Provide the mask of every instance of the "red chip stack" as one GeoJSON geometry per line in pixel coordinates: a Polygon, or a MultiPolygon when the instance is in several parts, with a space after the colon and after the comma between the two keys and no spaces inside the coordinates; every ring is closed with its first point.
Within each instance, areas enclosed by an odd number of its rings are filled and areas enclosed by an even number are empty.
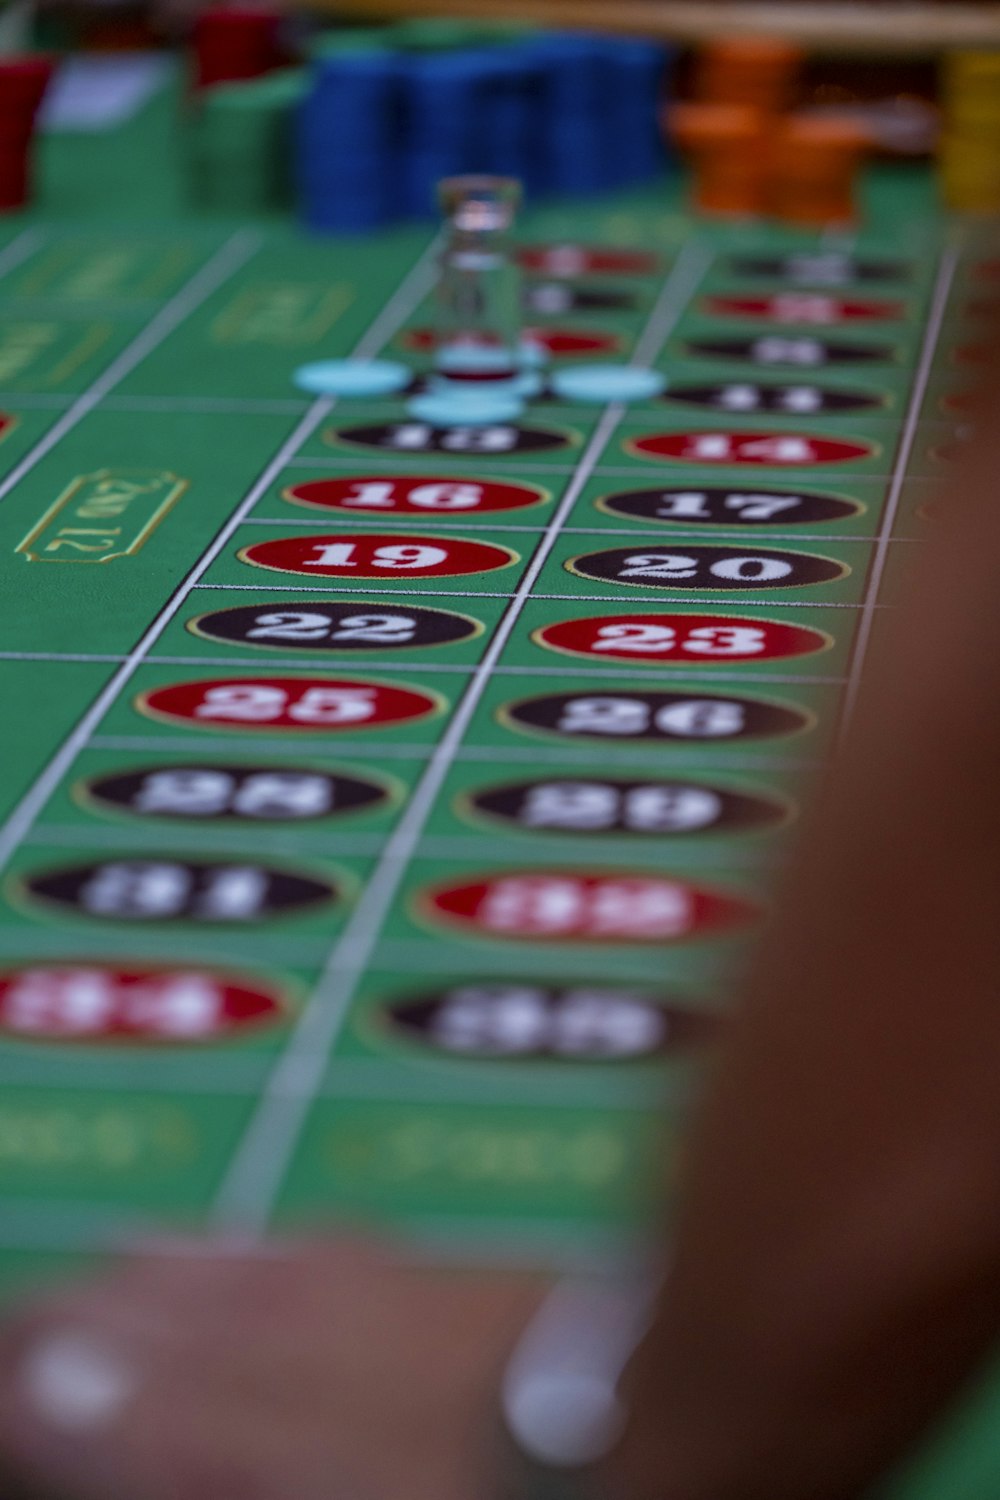
{"type": "Polygon", "coordinates": [[[228,7],[216,6],[203,11],[196,22],[194,32],[194,86],[199,89],[215,84],[255,78],[285,64],[287,60],[280,45],[279,32],[282,15],[277,11],[248,7],[228,7]]]}
{"type": "Polygon", "coordinates": [[[53,72],[54,60],[44,55],[0,56],[0,212],[23,206],[30,198],[31,176],[31,151],[36,115],[53,72]]]}

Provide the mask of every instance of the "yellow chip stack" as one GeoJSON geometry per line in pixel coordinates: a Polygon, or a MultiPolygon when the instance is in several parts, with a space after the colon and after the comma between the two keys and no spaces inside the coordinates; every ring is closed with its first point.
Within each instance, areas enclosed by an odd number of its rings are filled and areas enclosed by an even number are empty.
{"type": "Polygon", "coordinates": [[[1000,214],[1000,51],[961,51],[948,54],[945,59],[942,80],[942,98],[944,121],[939,157],[942,190],[947,206],[957,212],[1000,214]]]}

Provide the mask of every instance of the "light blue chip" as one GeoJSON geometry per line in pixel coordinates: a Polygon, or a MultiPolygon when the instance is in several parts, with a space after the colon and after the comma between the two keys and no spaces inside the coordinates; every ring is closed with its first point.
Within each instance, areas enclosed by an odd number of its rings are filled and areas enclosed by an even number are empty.
{"type": "Polygon", "coordinates": [[[457,342],[446,345],[437,351],[434,361],[436,368],[445,373],[451,370],[468,371],[486,374],[508,370],[512,364],[511,352],[500,346],[457,342]]]}
{"type": "Polygon", "coordinates": [[[549,379],[554,396],[565,400],[598,404],[625,403],[651,399],[663,393],[667,385],[666,377],[659,371],[627,365],[595,364],[578,366],[554,372],[549,379]]]}
{"type": "Polygon", "coordinates": [[[543,382],[541,374],[536,370],[528,369],[521,372],[514,380],[515,393],[521,398],[526,400],[537,397],[543,389],[543,382]]]}
{"type": "Polygon", "coordinates": [[[429,390],[435,394],[452,396],[456,399],[478,403],[514,397],[523,400],[529,400],[539,395],[543,386],[542,376],[535,370],[526,370],[504,379],[493,379],[479,383],[474,381],[464,382],[450,378],[446,373],[431,373],[428,382],[429,390]]]}
{"type": "Polygon", "coordinates": [[[293,374],[294,385],[310,394],[351,398],[370,398],[395,394],[409,386],[413,378],[413,372],[406,366],[396,361],[373,359],[356,359],[348,358],[319,361],[298,367],[293,374]]]}
{"type": "Polygon", "coordinates": [[[517,353],[518,361],[522,368],[529,369],[539,369],[548,364],[550,356],[546,347],[540,342],[530,339],[522,339],[519,344],[517,353]]]}
{"type": "Polygon", "coordinates": [[[524,402],[513,396],[462,395],[458,396],[443,392],[433,391],[410,399],[406,407],[408,414],[418,420],[437,426],[486,426],[514,421],[523,414],[524,402]]]}

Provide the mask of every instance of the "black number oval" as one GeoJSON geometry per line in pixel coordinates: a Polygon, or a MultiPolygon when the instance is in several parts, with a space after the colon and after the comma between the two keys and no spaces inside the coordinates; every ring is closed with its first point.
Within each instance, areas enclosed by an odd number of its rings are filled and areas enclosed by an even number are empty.
{"type": "Polygon", "coordinates": [[[180,820],[210,821],[224,819],[252,822],[306,821],[371,809],[388,800],[390,792],[383,784],[357,776],[296,767],[201,762],[164,764],[94,779],[85,784],[85,795],[102,805],[139,816],[180,820]]]}
{"type": "Polygon", "coordinates": [[[484,629],[480,622],[470,617],[433,608],[352,601],[312,600],[304,604],[300,599],[224,609],[196,618],[189,626],[195,633],[215,640],[283,651],[365,651],[422,648],[451,644],[477,636],[484,629]]]}
{"type": "Polygon", "coordinates": [[[570,446],[574,440],[571,434],[557,430],[502,424],[487,426],[436,426],[414,420],[410,421],[329,430],[324,436],[330,441],[401,454],[438,453],[461,455],[475,454],[485,457],[501,457],[508,454],[556,449],[570,446]]]}
{"type": "Polygon", "coordinates": [[[883,261],[859,258],[836,251],[796,252],[782,256],[734,256],[728,263],[732,273],[738,276],[779,280],[795,286],[823,287],[848,285],[855,282],[887,282],[910,279],[911,269],[907,263],[899,261],[883,261]]]}
{"type": "Polygon", "coordinates": [[[784,367],[800,369],[816,369],[831,365],[893,363],[896,359],[896,351],[892,346],[830,340],[814,336],[774,333],[748,338],[709,338],[689,341],[684,346],[687,353],[696,356],[734,360],[760,367],[784,367]]]}
{"type": "Polygon", "coordinates": [[[782,528],[795,525],[816,524],[842,519],[861,512],[861,503],[822,493],[771,489],[715,487],[677,487],[624,491],[604,496],[596,502],[599,508],[611,514],[636,519],[684,525],[720,525],[729,528],[740,526],[772,525],[782,528]]]}
{"type": "Polygon", "coordinates": [[[216,924],[245,924],[333,901],[340,893],[332,883],[260,864],[252,860],[211,861],[153,856],[90,862],[41,873],[25,879],[25,887],[31,894],[94,919],[133,922],[185,922],[216,924]]]}
{"type": "Polygon", "coordinates": [[[811,418],[818,414],[856,411],[884,407],[888,398],[877,393],[824,388],[807,384],[763,385],[759,383],[733,381],[719,384],[674,386],[662,397],[665,401],[735,414],[753,414],[764,413],[811,418]]]}
{"type": "Polygon", "coordinates": [[[529,283],[523,297],[525,310],[539,318],[558,318],[576,311],[632,311],[637,305],[637,299],[632,293],[608,289],[579,287],[565,281],[529,283]]]}
{"type": "Polygon", "coordinates": [[[469,803],[475,811],[525,830],[550,833],[667,835],[690,836],[716,832],[743,832],[783,822],[788,811],[781,803],[700,782],[652,779],[638,780],[570,775],[526,780],[489,788],[470,794],[469,803]]]}
{"type": "Polygon", "coordinates": [[[501,710],[502,716],[515,726],[576,739],[612,741],[661,740],[685,743],[775,737],[797,733],[808,726],[811,715],[800,709],[753,698],[680,692],[598,691],[541,695],[516,701],[501,710]]]}
{"type": "Polygon", "coordinates": [[[716,1039],[724,1023],[719,1016],[673,1003],[667,998],[602,984],[552,985],[513,981],[466,982],[387,1004],[381,1010],[388,1028],[408,1040],[447,1055],[493,1061],[543,1059],[585,1063],[634,1061],[704,1046],[716,1039]]]}
{"type": "Polygon", "coordinates": [[[814,585],[845,576],[849,568],[836,560],[813,555],[770,549],[756,549],[751,552],[734,547],[677,544],[671,551],[639,542],[630,547],[608,549],[578,557],[565,564],[570,571],[586,578],[651,589],[680,590],[756,590],[814,585]]]}

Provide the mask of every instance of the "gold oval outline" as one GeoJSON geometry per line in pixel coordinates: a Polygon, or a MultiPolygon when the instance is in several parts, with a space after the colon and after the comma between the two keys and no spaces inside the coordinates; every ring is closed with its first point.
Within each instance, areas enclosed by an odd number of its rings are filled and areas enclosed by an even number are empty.
{"type": "MultiPolygon", "coordinates": [[[[52,1047],[153,1048],[190,1046],[204,1048],[226,1044],[234,1047],[256,1035],[267,1032],[266,1023],[250,1027],[251,1035],[230,1034],[193,1041],[163,1040],[117,1037],[60,1037],[25,1035],[0,1027],[0,1043],[4,1046],[52,1047]]],[[[292,1024],[300,1016],[308,997],[309,987],[296,975],[283,977],[280,985],[269,986],[269,992],[277,1000],[280,1012],[273,1021],[273,1029],[292,1024]]],[[[129,957],[114,959],[90,956],[75,960],[58,957],[50,962],[17,963],[10,969],[0,963],[0,981],[9,973],[35,967],[50,969],[87,966],[115,969],[130,962],[129,957]]],[[[210,962],[203,969],[213,978],[221,978],[249,988],[258,981],[256,976],[238,976],[233,970],[213,967],[210,962]]],[[[143,972],[160,974],[175,973],[180,966],[136,960],[143,972]]]]}
{"type": "MultiPolygon", "coordinates": [[[[509,484],[513,487],[534,492],[535,498],[521,506],[515,506],[497,511],[465,511],[460,514],[463,518],[477,515],[515,513],[521,510],[529,510],[539,505],[551,503],[554,498],[554,491],[545,486],[515,484],[511,481],[467,476],[401,475],[362,475],[328,476],[343,481],[378,481],[384,479],[439,479],[478,484],[509,484]]],[[[297,486],[289,485],[280,492],[280,500],[313,511],[329,514],[353,517],[356,512],[346,511],[293,497],[291,491],[297,486]]],[[[458,513],[441,513],[436,515],[431,511],[428,518],[433,521],[453,520],[458,513]]],[[[370,523],[382,517],[358,513],[356,518],[370,523]]],[[[411,512],[383,512],[387,516],[409,515],[411,512]]],[[[318,483],[324,480],[307,480],[302,483],[318,483]]]]}
{"type": "MultiPolygon", "coordinates": [[[[38,915],[37,908],[45,912],[57,911],[70,923],[79,922],[85,927],[94,922],[106,921],[115,924],[118,930],[168,930],[185,925],[201,930],[218,933],[239,931],[239,925],[222,921],[200,923],[194,918],[143,919],[125,920],[113,917],[85,914],[57,899],[33,893],[28,884],[29,876],[24,872],[10,872],[3,881],[4,892],[13,907],[31,916],[38,915]]],[[[283,915],[291,918],[326,907],[341,908],[355,904],[362,882],[353,872],[338,865],[328,879],[321,880],[313,874],[300,877],[328,887],[331,895],[283,915]]],[[[233,862],[218,856],[203,857],[169,849],[159,855],[146,857],[205,865],[219,865],[233,862]]],[[[296,870],[260,862],[270,873],[296,875],[296,870]]],[[[79,868],[79,864],[52,865],[49,874],[79,868]]],[[[115,863],[117,856],[89,861],[90,864],[115,863]]],[[[254,920],[282,920],[282,913],[254,920]]],[[[123,854],[120,858],[124,862],[130,858],[138,860],[144,856],[123,854]]],[[[248,862],[254,862],[254,856],[249,856],[248,862]]]]}
{"type": "MultiPolygon", "coordinates": [[[[821,421],[846,417],[861,413],[887,412],[897,410],[899,405],[898,396],[895,391],[861,391],[856,387],[850,390],[835,385],[826,387],[816,386],[824,394],[836,394],[842,391],[846,394],[865,397],[867,403],[859,407],[823,410],[807,414],[773,411],[757,408],[754,412],[722,413],[727,416],[736,417],[755,416],[759,410],[760,415],[792,419],[804,414],[810,419],[815,416],[821,421]]],[[[694,401],[680,400],[673,392],[677,389],[684,390],[683,386],[674,387],[668,386],[658,399],[666,404],[673,402],[686,410],[719,410],[694,401]]],[[[761,390],[785,389],[790,383],[755,381],[746,380],[745,384],[755,383],[761,390]]]]}
{"type": "MultiPolygon", "coordinates": [[[[398,450],[375,448],[369,444],[344,438],[340,435],[345,429],[325,426],[320,433],[320,441],[332,448],[341,447],[353,452],[360,449],[369,452],[393,454],[398,450]]],[[[558,445],[549,445],[547,449],[525,450],[529,452],[555,452],[562,448],[579,448],[583,441],[583,435],[572,427],[525,427],[529,431],[537,431],[554,434],[564,440],[558,445]]],[[[519,457],[518,451],[514,449],[504,454],[473,454],[472,458],[482,458],[484,462],[495,462],[505,457],[519,457]]],[[[442,455],[447,458],[452,456],[447,450],[433,449],[428,451],[432,457],[442,455]]],[[[463,461],[470,455],[459,453],[455,457],[463,461]]],[[[414,455],[416,457],[429,456],[425,451],[414,455]]],[[[370,425],[391,425],[383,423],[370,425]]],[[[410,456],[408,449],[404,456],[410,456]]],[[[511,423],[499,425],[517,425],[511,423]]],[[[398,422],[392,425],[402,425],[398,422]]]]}
{"type": "MultiPolygon", "coordinates": [[[[594,509],[618,519],[625,519],[632,522],[644,521],[649,524],[681,528],[685,526],[698,529],[699,534],[703,529],[713,527],[726,530],[725,522],[687,522],[655,517],[642,518],[612,509],[607,502],[622,496],[649,493],[650,486],[641,489],[608,491],[593,499],[594,509]]],[[[871,508],[868,503],[845,495],[828,493],[821,498],[835,500],[852,508],[847,515],[820,522],[787,523],[792,525],[801,524],[830,525],[838,521],[848,521],[852,515],[868,514],[871,508]]],[[[769,522],[755,523],[750,527],[743,527],[737,522],[727,529],[756,534],[759,525],[761,534],[768,535],[769,522]]],[[[784,493],[779,486],[767,486],[777,494],[784,493]]],[[[726,486],[706,485],[702,488],[730,488],[726,486]]],[[[831,540],[836,540],[836,533],[829,533],[831,540]]]]}
{"type": "MultiPolygon", "coordinates": [[[[669,840],[687,838],[752,837],[774,832],[788,826],[800,816],[800,808],[796,800],[752,794],[702,782],[702,786],[709,791],[767,805],[779,814],[775,821],[747,828],[710,828],[674,833],[652,832],[624,829],[603,830],[541,829],[537,831],[548,837],[595,838],[608,837],[640,840],[655,837],[669,840]]],[[[476,808],[472,791],[465,787],[452,798],[452,811],[469,826],[500,826],[528,836],[533,832],[500,815],[481,811],[476,808]]],[[[504,782],[481,788],[480,793],[497,792],[537,784],[530,781],[504,782]]],[[[594,779],[619,784],[627,778],[599,771],[594,779]]],[[[563,779],[585,779],[585,772],[575,772],[563,779]]],[[[669,777],[671,784],[679,778],[669,777]]],[[[655,775],[650,778],[654,782],[659,779],[655,775]]],[[[694,785],[691,777],[687,784],[694,785]]]]}
{"type": "MultiPolygon", "coordinates": [[[[409,791],[404,783],[389,773],[370,773],[366,770],[365,775],[370,776],[373,786],[378,776],[382,793],[379,801],[360,807],[324,814],[314,819],[283,820],[279,819],[243,821],[237,817],[231,818],[177,819],[187,826],[225,827],[230,825],[262,828],[293,826],[322,823],[326,819],[350,818],[379,810],[384,805],[386,811],[402,802],[409,791]]],[[[168,817],[134,812],[118,805],[106,804],[93,795],[91,788],[96,781],[124,775],[129,772],[110,772],[103,775],[76,778],[68,788],[70,798],[76,806],[87,813],[134,826],[131,820],[150,820],[154,827],[174,821],[168,817]]],[[[314,765],[304,764],[294,769],[330,777],[340,774],[363,780],[359,773],[341,768],[330,770],[314,765]]],[[[176,769],[154,763],[145,769],[151,771],[176,769]]],[[[247,767],[247,769],[288,769],[279,765],[266,768],[247,767]]],[[[192,768],[197,768],[197,762],[191,762],[192,768]]]]}
{"type": "MultiPolygon", "coordinates": [[[[587,938],[575,934],[556,938],[534,937],[521,933],[493,933],[476,927],[464,918],[424,911],[424,906],[430,906],[432,893],[447,890],[454,882],[439,882],[409,892],[405,899],[406,914],[423,931],[438,932],[442,929],[470,937],[474,941],[539,943],[547,950],[577,944],[591,949],[608,947],[650,949],[657,944],[673,946],[700,940],[695,932],[675,939],[654,938],[630,940],[618,937],[587,938]]],[[[763,920],[767,915],[770,903],[740,891],[736,894],[712,883],[705,884],[698,878],[674,877],[652,867],[648,869],[586,868],[583,878],[656,878],[686,885],[699,893],[718,897],[743,907],[746,916],[730,926],[712,927],[700,939],[719,938],[763,920]]],[[[496,876],[524,874],[564,875],[573,879],[581,879],[581,871],[567,866],[543,865],[536,868],[523,866],[499,868],[480,873],[480,880],[491,880],[496,876]]],[[[463,883],[476,883],[471,876],[463,883]]]]}
{"type": "MultiPolygon", "coordinates": [[[[373,608],[402,608],[423,609],[425,613],[449,616],[456,619],[466,620],[476,628],[456,640],[386,647],[372,646],[359,648],[365,652],[441,649],[450,646],[456,646],[476,639],[486,632],[486,623],[461,612],[420,605],[396,605],[394,601],[390,604],[373,601],[373,608]]],[[[198,628],[203,621],[227,610],[214,610],[187,620],[184,628],[198,638],[253,650],[314,652],[319,657],[324,649],[336,655],[337,647],[315,648],[241,642],[212,635],[198,628]]],[[[229,609],[253,607],[235,605],[229,609]]],[[[341,596],[330,602],[339,602],[345,596],[341,596]]],[[[364,601],[359,601],[359,606],[364,608],[364,601]]]]}
{"type": "MultiPolygon", "coordinates": [[[[344,732],[367,733],[404,723],[419,722],[449,708],[451,702],[438,690],[421,686],[417,689],[398,683],[362,679],[362,685],[391,686],[405,691],[418,692],[430,700],[426,712],[380,724],[371,725],[366,728],[355,726],[352,730],[338,731],[335,725],[317,725],[312,729],[287,726],[271,727],[221,723],[203,726],[209,729],[239,734],[254,733],[260,735],[294,733],[344,732]]],[[[133,710],[154,721],[197,730],[204,727],[192,720],[177,717],[149,706],[148,700],[151,695],[164,687],[182,685],[169,683],[140,692],[130,701],[133,710]]],[[[216,681],[212,678],[194,678],[189,682],[216,681]]],[[[253,682],[254,678],[240,678],[235,680],[253,682]]]]}
{"type": "MultiPolygon", "coordinates": [[[[318,579],[349,581],[351,577],[392,588],[391,570],[385,570],[387,576],[358,573],[353,575],[321,573],[318,568],[314,573],[304,573],[301,568],[281,567],[256,560],[246,555],[255,547],[266,546],[276,542],[297,540],[295,537],[273,537],[238,549],[236,556],[240,562],[261,570],[299,577],[311,576],[318,579]]],[[[439,535],[433,538],[438,544],[443,540],[451,540],[488,548],[507,553],[508,561],[488,567],[469,568],[457,573],[410,575],[410,582],[419,577],[420,581],[434,583],[441,579],[477,576],[481,573],[501,571],[525,561],[524,557],[512,548],[497,543],[481,542],[474,538],[456,536],[443,538],[439,535]]],[[[408,533],[388,532],[382,533],[367,533],[388,542],[393,538],[406,538],[408,533]]],[[[420,540],[432,541],[432,536],[425,537],[418,533],[408,534],[420,540]]],[[[310,540],[315,534],[304,533],[300,539],[304,541],[310,540]]]]}
{"type": "MultiPolygon", "coordinates": [[[[720,470],[749,468],[758,471],[812,471],[834,467],[839,464],[866,462],[882,456],[885,445],[873,440],[870,444],[867,439],[830,437],[826,434],[807,434],[781,430],[775,433],[759,434],[755,436],[818,437],[821,441],[852,442],[867,449],[865,456],[854,454],[847,458],[813,464],[742,464],[737,460],[723,462],[689,459],[676,455],[650,454],[638,447],[639,443],[661,436],[674,435],[669,432],[650,432],[625,439],[622,443],[623,451],[643,462],[666,464],[675,463],[720,470]]],[[[738,437],[755,437],[754,433],[731,432],[727,434],[738,437]]],[[[703,432],[712,432],[711,428],[691,430],[680,435],[703,432]]],[[[875,477],[860,473],[859,478],[875,477]]]]}
{"type": "Polygon", "coordinates": [[[904,326],[913,319],[915,298],[913,286],[906,292],[880,296],[876,294],[865,296],[863,291],[849,289],[821,290],[792,288],[776,276],[771,288],[761,287],[758,296],[773,301],[784,295],[825,296],[831,300],[894,303],[903,310],[895,317],[876,316],[846,317],[827,323],[778,319],[768,314],[728,311],[712,311],[711,301],[733,301],[748,296],[746,289],[709,286],[699,291],[691,306],[699,315],[713,319],[730,319],[736,323],[771,324],[776,328],[815,329],[829,330],[834,328],[853,327],[860,324],[862,328],[890,325],[904,326]]]}
{"type": "MultiPolygon", "coordinates": [[[[827,631],[821,630],[814,626],[800,625],[796,622],[796,628],[802,629],[822,638],[825,643],[815,651],[795,653],[791,656],[763,657],[758,660],[765,662],[788,661],[819,655],[837,645],[836,638],[827,631]]],[[[540,638],[544,630],[563,624],[568,621],[556,621],[532,631],[530,635],[531,641],[542,648],[561,654],[589,659],[594,653],[553,645],[540,638]]],[[[640,666],[645,664],[641,662],[632,662],[628,656],[618,657],[609,652],[601,654],[603,659],[640,666]]],[[[663,663],[650,663],[647,665],[673,666],[700,665],[694,662],[688,663],[682,658],[673,658],[663,663]]],[[[731,660],[731,665],[750,666],[755,665],[755,659],[751,658],[739,661],[731,660]]],[[[757,616],[734,616],[734,623],[745,619],[757,622],[757,616]]],[[[762,623],[784,626],[788,623],[779,620],[765,619],[762,623]]],[[[602,618],[599,616],[583,616],[584,620],[602,618]]],[[[711,668],[711,659],[706,657],[704,661],[711,668]]]]}
{"type": "MultiPolygon", "coordinates": [[[[577,1060],[571,1057],[510,1055],[494,1057],[459,1054],[436,1053],[426,1046],[394,1034],[384,1020],[395,1000],[387,1005],[384,1000],[366,999],[355,1011],[353,1034],[361,1043],[380,1055],[389,1054],[427,1068],[460,1068],[467,1073],[472,1067],[493,1069],[498,1065],[538,1068],[542,1067],[563,1068],[577,1066],[577,1060]]],[[[659,1069],[666,1064],[681,1065],[688,1060],[683,1054],[670,1058],[658,1053],[641,1058],[613,1057],[585,1060],[583,1067],[619,1067],[659,1069]]],[[[498,973],[495,982],[533,985],[541,987],[570,988],[587,982],[583,980],[562,983],[557,979],[509,979],[498,973]]],[[[464,984],[484,983],[483,979],[458,979],[453,985],[444,974],[430,980],[437,983],[438,992],[464,984]]],[[[699,996],[704,1012],[717,1021],[724,1021],[729,1013],[721,1007],[712,1013],[704,996],[699,996]]],[[[626,986],[653,985],[655,980],[624,981],[626,986]]],[[[665,1003],[678,1008],[676,996],[665,996],[665,1003]]],[[[610,980],[601,983],[622,988],[622,981],[610,980]]]]}
{"type": "MultiPolygon", "coordinates": [[[[538,698],[562,697],[567,695],[548,693],[508,701],[498,706],[493,715],[495,721],[512,732],[549,740],[572,743],[579,742],[609,744],[614,738],[609,736],[583,735],[570,737],[562,735],[559,730],[524,724],[512,717],[509,711],[521,704],[531,702],[538,698]]],[[[755,697],[747,698],[738,693],[730,696],[741,702],[762,703],[767,707],[783,709],[790,713],[801,715],[803,723],[785,733],[735,736],[728,743],[742,739],[757,743],[770,739],[789,739],[813,730],[819,725],[821,716],[817,710],[798,704],[790,705],[782,700],[755,697]]],[[[676,741],[667,736],[646,736],[624,737],[617,742],[624,745],[670,745],[680,743],[702,744],[700,740],[676,741]]],[[[713,695],[696,690],[687,696],[717,698],[722,695],[713,695]]],[[[633,692],[630,687],[624,692],[633,692]]]]}
{"type": "MultiPolygon", "coordinates": [[[[685,358],[698,359],[720,363],[728,362],[745,364],[749,368],[761,368],[754,360],[739,356],[714,353],[707,354],[694,348],[694,342],[702,340],[703,334],[696,331],[694,335],[686,335],[677,341],[685,358]]],[[[891,343],[887,345],[865,345],[866,348],[878,347],[888,350],[888,357],[883,356],[876,360],[864,361],[848,360],[837,362],[844,366],[856,365],[867,369],[879,364],[900,368],[904,363],[903,352],[898,343],[891,343]]],[[[764,367],[774,370],[801,368],[791,365],[780,365],[776,364],[764,367]]],[[[744,328],[730,330],[735,337],[746,332],[744,328]]],[[[830,365],[824,365],[816,368],[822,371],[828,370],[830,365]]],[[[830,342],[833,347],[841,342],[835,339],[830,342]]],[[[850,340],[844,339],[846,345],[850,340]]]]}
{"type": "MultiPolygon", "coordinates": [[[[803,553],[785,552],[786,556],[815,557],[825,562],[835,564],[841,571],[830,577],[807,583],[777,584],[765,584],[747,588],[749,592],[763,592],[781,589],[802,589],[834,583],[845,579],[855,571],[852,565],[822,554],[809,552],[803,553]]],[[[598,556],[603,552],[628,551],[628,547],[599,549],[595,552],[579,554],[565,560],[562,565],[563,570],[592,582],[641,589],[653,589],[656,585],[626,580],[600,578],[582,571],[575,565],[589,557],[598,556]]],[[[693,594],[712,594],[741,596],[740,591],[722,587],[714,588],[710,585],[699,585],[689,590],[693,594]]],[[[691,545],[691,549],[719,547],[718,543],[694,541],[691,545]]],[[[676,593],[689,591],[670,584],[663,586],[663,592],[675,587],[676,593]]],[[[783,552],[780,548],[761,548],[762,551],[783,552]]]]}
{"type": "MultiPolygon", "coordinates": [[[[572,744],[595,741],[599,744],[608,744],[613,741],[613,735],[564,735],[557,729],[545,729],[537,724],[523,724],[516,718],[511,717],[510,710],[521,703],[530,703],[539,697],[565,697],[565,693],[536,693],[531,697],[516,697],[498,706],[493,713],[496,723],[518,735],[525,735],[572,744]]],[[[806,708],[801,702],[790,705],[782,699],[748,698],[736,693],[730,695],[740,702],[763,703],[770,708],[783,708],[792,714],[802,714],[802,722],[797,729],[790,729],[785,733],[764,733],[760,735],[734,735],[730,742],[748,739],[752,742],[759,742],[763,739],[791,739],[796,735],[803,735],[820,725],[820,715],[815,708],[806,708]]],[[[666,735],[622,736],[618,744],[649,745],[670,745],[685,742],[689,744],[702,744],[699,738],[689,741],[676,741],[666,735]]],[[[717,697],[725,694],[709,694],[695,689],[689,697],[717,697]]],[[[635,688],[628,687],[623,690],[630,694],[635,688]]],[[[653,691],[663,691],[662,687],[653,691]]]]}

